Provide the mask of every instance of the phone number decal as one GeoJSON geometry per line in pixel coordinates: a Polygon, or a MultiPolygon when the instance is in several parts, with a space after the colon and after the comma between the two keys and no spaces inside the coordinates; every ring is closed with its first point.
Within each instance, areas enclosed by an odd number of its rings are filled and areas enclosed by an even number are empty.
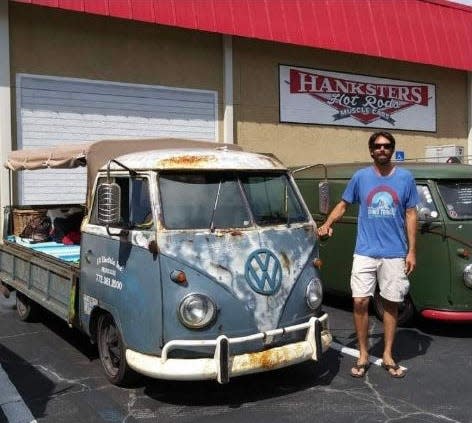
{"type": "Polygon", "coordinates": [[[100,284],[108,286],[114,289],[122,290],[122,282],[111,277],[100,274],[96,274],[96,282],[100,283],[100,284]]]}
{"type": "Polygon", "coordinates": [[[96,282],[103,285],[107,286],[113,289],[122,290],[123,286],[122,282],[118,279],[116,279],[117,273],[121,273],[123,269],[112,257],[105,256],[97,257],[97,266],[99,266],[99,272],[101,273],[96,273],[96,282]]]}

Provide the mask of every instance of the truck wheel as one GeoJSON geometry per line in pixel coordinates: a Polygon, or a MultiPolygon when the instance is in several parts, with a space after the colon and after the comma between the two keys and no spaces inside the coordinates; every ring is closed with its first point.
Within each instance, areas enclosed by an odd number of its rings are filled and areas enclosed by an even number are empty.
{"type": "Polygon", "coordinates": [[[34,321],[37,317],[38,313],[38,305],[33,301],[25,295],[18,291],[16,293],[16,308],[18,316],[19,316],[20,320],[28,322],[34,321]]]}
{"type": "Polygon", "coordinates": [[[137,375],[128,365],[126,361],[124,344],[119,330],[116,325],[112,316],[108,312],[99,316],[97,335],[97,341],[100,359],[107,378],[112,383],[119,386],[124,386],[129,384],[135,380],[137,375]]]}
{"type": "MultiPolygon", "coordinates": [[[[415,309],[411,298],[408,294],[402,303],[399,304],[398,313],[398,326],[405,326],[409,324],[413,318],[415,314],[415,309]]],[[[378,290],[374,293],[373,305],[374,311],[376,315],[379,320],[383,321],[383,317],[384,309],[382,298],[378,290]]]]}

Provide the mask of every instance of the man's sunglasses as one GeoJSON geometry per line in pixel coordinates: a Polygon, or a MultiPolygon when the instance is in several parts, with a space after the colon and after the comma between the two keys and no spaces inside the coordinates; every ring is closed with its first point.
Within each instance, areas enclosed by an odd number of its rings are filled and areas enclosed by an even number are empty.
{"type": "Polygon", "coordinates": [[[375,150],[379,150],[383,147],[386,150],[390,150],[392,149],[392,145],[391,143],[385,144],[378,144],[374,143],[373,145],[373,149],[375,150]]]}

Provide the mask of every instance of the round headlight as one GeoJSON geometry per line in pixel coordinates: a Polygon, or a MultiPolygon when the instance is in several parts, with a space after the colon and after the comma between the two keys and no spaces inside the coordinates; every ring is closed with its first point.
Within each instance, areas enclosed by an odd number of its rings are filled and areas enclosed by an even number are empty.
{"type": "Polygon", "coordinates": [[[306,291],[306,300],[309,307],[314,310],[318,309],[321,305],[322,301],[323,293],[321,281],[317,278],[311,280],[307,286],[306,291]]]}
{"type": "Polygon", "coordinates": [[[216,313],[216,306],[210,298],[201,294],[190,294],[181,301],[179,308],[179,318],[184,325],[190,328],[201,328],[207,326],[214,320],[216,313]]]}
{"type": "Polygon", "coordinates": [[[469,264],[465,266],[463,274],[463,279],[465,284],[468,288],[472,288],[472,264],[469,264]]]}

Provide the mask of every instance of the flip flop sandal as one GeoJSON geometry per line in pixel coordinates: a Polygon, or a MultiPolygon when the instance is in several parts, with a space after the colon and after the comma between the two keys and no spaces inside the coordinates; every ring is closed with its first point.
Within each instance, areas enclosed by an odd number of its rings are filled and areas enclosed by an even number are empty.
{"type": "Polygon", "coordinates": [[[406,374],[406,372],[402,369],[400,367],[397,363],[390,364],[386,364],[382,362],[382,366],[392,378],[403,378],[406,374]],[[391,373],[390,370],[398,371],[398,370],[402,371],[399,373],[391,373]]]}
{"type": "Polygon", "coordinates": [[[357,378],[364,378],[370,366],[370,363],[367,363],[359,364],[356,362],[351,369],[350,374],[352,377],[357,378]],[[357,370],[357,373],[353,372],[353,370],[357,370]]]}

